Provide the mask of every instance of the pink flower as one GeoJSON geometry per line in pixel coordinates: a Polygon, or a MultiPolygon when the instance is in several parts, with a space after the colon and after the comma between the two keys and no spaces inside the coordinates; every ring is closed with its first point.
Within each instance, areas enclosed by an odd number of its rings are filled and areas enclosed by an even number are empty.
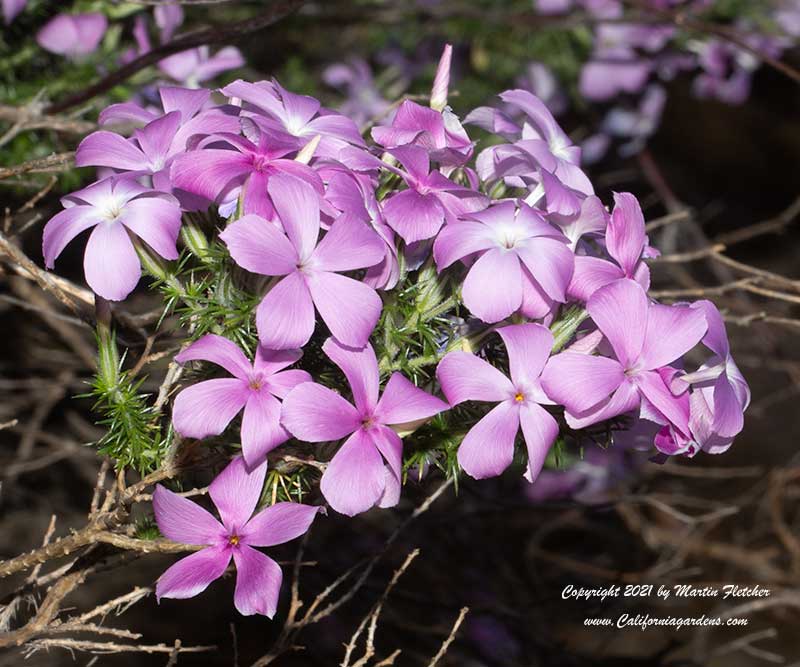
{"type": "Polygon", "coordinates": [[[427,152],[430,159],[444,166],[461,166],[472,156],[473,144],[457,117],[447,109],[441,111],[422,106],[407,99],[399,107],[390,126],[377,126],[372,129],[371,134],[375,142],[387,149],[393,149],[405,146],[414,146],[422,148],[427,152]]]}
{"type": "Polygon", "coordinates": [[[622,278],[627,278],[637,281],[646,291],[649,287],[650,281],[649,268],[642,260],[649,248],[645,227],[644,217],[637,199],[630,193],[614,193],[615,206],[606,230],[605,243],[608,254],[615,262],[595,257],[577,255],[575,259],[575,268],[568,292],[570,297],[586,302],[597,289],[622,278]]]}
{"type": "MultiPolygon", "coordinates": [[[[192,91],[178,88],[162,89],[162,98],[167,108],[173,108],[162,116],[157,116],[135,105],[117,105],[111,117],[118,121],[123,116],[145,118],[151,117],[142,128],[135,129],[131,139],[126,139],[116,133],[103,130],[93,132],[81,141],[76,152],[76,166],[100,166],[154,176],[154,185],[160,188],[170,189],[169,167],[174,157],[185,152],[188,140],[197,135],[206,135],[238,129],[239,123],[235,116],[214,111],[202,112],[201,107],[209,99],[210,91],[192,91]]],[[[102,121],[108,122],[108,112],[102,121]]]]}
{"type": "Polygon", "coordinates": [[[351,145],[361,147],[365,145],[357,126],[350,118],[321,106],[318,100],[310,96],[296,94],[286,90],[276,81],[262,81],[253,83],[237,80],[220,91],[230,97],[238,98],[246,104],[244,113],[250,115],[258,125],[261,118],[276,123],[280,131],[297,138],[300,147],[320,135],[321,139],[315,151],[315,155],[337,159],[341,150],[351,145]]]}
{"type": "Polygon", "coordinates": [[[439,235],[434,246],[434,257],[440,271],[456,261],[474,255],[478,255],[464,282],[462,293],[465,304],[475,316],[486,322],[497,322],[520,310],[528,317],[539,318],[549,313],[554,302],[564,302],[566,289],[573,271],[573,255],[563,234],[532,208],[521,202],[518,209],[513,201],[503,201],[446,226],[439,235]]]}
{"type": "Polygon", "coordinates": [[[220,236],[227,246],[235,262],[247,270],[264,275],[285,277],[272,287],[258,307],[256,318],[261,343],[268,349],[300,348],[308,342],[315,328],[315,307],[333,335],[344,344],[359,347],[366,343],[380,315],[382,303],[376,292],[365,284],[340,273],[375,265],[384,258],[384,241],[365,224],[354,219],[338,218],[318,244],[320,228],[319,197],[311,186],[289,175],[276,175],[269,180],[268,188],[285,234],[274,224],[251,214],[231,223],[220,236]]]}
{"type": "Polygon", "coordinates": [[[159,255],[168,260],[178,259],[176,244],[181,222],[181,211],[175,198],[167,194],[146,189],[130,178],[109,177],[63,198],[62,203],[65,208],[48,222],[43,232],[43,252],[47,268],[53,268],[54,262],[69,242],[84,230],[94,227],[87,244],[84,257],[84,268],[86,281],[95,293],[109,300],[122,300],[135,288],[141,275],[140,261],[129,234],[137,236],[159,255]]]}
{"type": "Polygon", "coordinates": [[[233,558],[237,571],[234,604],[242,615],[262,614],[272,619],[276,611],[282,579],[281,568],[275,561],[254,548],[274,546],[294,539],[305,533],[321,508],[289,502],[277,503],[253,515],[260,497],[267,469],[266,461],[248,473],[242,458],[236,457],[209,486],[209,494],[219,513],[221,522],[200,506],[158,484],[153,499],[156,521],[162,534],[175,542],[206,546],[201,550],[178,561],[163,573],[157,582],[156,595],[159,601],[163,598],[187,599],[198,595],[223,574],[233,558]]]}
{"type": "Polygon", "coordinates": [[[158,65],[159,69],[177,82],[191,88],[196,88],[202,83],[215,77],[224,72],[241,67],[244,63],[244,59],[240,51],[234,47],[225,47],[212,55],[208,46],[203,46],[178,53],[161,60],[158,65]]]}
{"type": "Polygon", "coordinates": [[[290,434],[280,425],[280,403],[277,398],[282,398],[297,385],[311,380],[311,376],[304,370],[281,370],[301,359],[302,353],[298,350],[271,351],[259,347],[253,364],[234,343],[221,336],[208,334],[187,347],[175,359],[180,363],[196,360],[210,361],[222,367],[235,377],[229,378],[208,379],[186,388],[177,395],[173,409],[173,421],[176,431],[185,437],[200,438],[221,434],[236,415],[244,408],[241,430],[241,440],[244,458],[249,467],[262,463],[267,453],[288,439],[290,434]]]}
{"type": "Polygon", "coordinates": [[[103,37],[107,28],[107,21],[104,15],[99,13],[71,14],[59,14],[47,23],[36,35],[36,41],[45,50],[61,55],[72,57],[87,55],[95,50],[103,37]]]}
{"type": "Polygon", "coordinates": [[[321,480],[321,489],[326,499],[335,510],[350,516],[363,512],[380,502],[383,507],[397,501],[402,471],[402,440],[390,427],[424,420],[446,409],[447,405],[439,399],[419,389],[399,373],[392,374],[379,400],[379,369],[373,348],[369,344],[360,349],[347,348],[330,337],[323,346],[323,351],[345,373],[353,393],[354,406],[332,390],[315,383],[298,385],[285,399],[282,410],[282,423],[298,439],[310,442],[334,441],[350,435],[330,462],[321,480]]]}
{"type": "Polygon", "coordinates": [[[704,312],[708,325],[708,331],[701,342],[715,354],[694,373],[678,376],[673,385],[684,384],[691,387],[689,425],[693,438],[704,451],[715,454],[724,452],[729,448],[734,438],[744,427],[744,413],[750,402],[749,386],[732,358],[723,319],[716,306],[708,300],[695,302],[691,307],[704,312]]]}
{"type": "Polygon", "coordinates": [[[388,224],[408,243],[422,240],[434,237],[445,222],[454,222],[458,216],[484,208],[488,203],[488,199],[481,193],[459,185],[447,179],[438,170],[430,171],[430,163],[426,150],[417,146],[410,145],[388,150],[392,155],[398,159],[406,171],[396,170],[404,179],[409,188],[389,197],[383,204],[383,214],[388,224]]]}
{"type": "Polygon", "coordinates": [[[244,188],[243,213],[258,215],[269,220],[274,214],[274,206],[268,195],[267,184],[275,174],[289,174],[310,184],[321,197],[324,193],[324,187],[320,178],[311,168],[286,156],[296,151],[298,147],[294,137],[275,131],[257,131],[256,143],[236,134],[222,133],[210,137],[203,142],[197,151],[189,151],[177,156],[172,164],[171,179],[175,186],[211,201],[220,202],[237,187],[244,188]]]}
{"type": "Polygon", "coordinates": [[[689,435],[688,406],[681,405],[687,398],[674,395],[668,386],[675,371],[667,366],[694,347],[704,336],[708,328],[705,315],[701,310],[679,305],[668,306],[651,303],[642,287],[630,279],[621,279],[600,288],[588,300],[587,309],[594,322],[613,348],[614,358],[566,351],[552,357],[542,375],[542,385],[548,396],[565,406],[567,423],[573,428],[580,429],[642,407],[642,416],[659,423],[673,425],[685,436],[689,435]]]}
{"type": "Polygon", "coordinates": [[[554,338],[548,329],[539,324],[529,323],[504,327],[497,330],[505,343],[508,353],[511,380],[485,360],[466,352],[450,352],[438,365],[436,375],[450,404],[454,406],[468,400],[499,403],[467,433],[458,450],[458,461],[465,472],[478,480],[499,475],[512,463],[516,436],[521,426],[528,453],[528,466],[525,478],[533,482],[541,470],[548,452],[558,434],[559,428],[554,418],[540,405],[553,403],[544,392],[539,377],[549,356],[554,338]]]}

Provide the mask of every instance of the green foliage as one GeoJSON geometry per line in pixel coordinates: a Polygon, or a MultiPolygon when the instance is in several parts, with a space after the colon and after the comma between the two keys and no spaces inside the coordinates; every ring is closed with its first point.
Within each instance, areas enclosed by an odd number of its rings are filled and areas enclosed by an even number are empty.
{"type": "MultiPolygon", "coordinates": [[[[114,373],[106,373],[101,359],[101,369],[93,381],[91,391],[86,395],[96,400],[92,409],[102,415],[98,423],[106,427],[107,431],[97,444],[100,453],[111,458],[118,468],[134,468],[143,474],[157,469],[169,446],[172,436],[171,430],[163,437],[154,408],[149,403],[149,395],[140,391],[143,379],[137,380],[127,371],[122,369],[123,357],[114,373]]],[[[108,344],[116,346],[112,336],[108,344]]],[[[107,344],[101,341],[101,347],[107,344]]]]}
{"type": "Polygon", "coordinates": [[[255,329],[255,310],[261,298],[257,290],[245,288],[246,276],[232,262],[224,246],[215,240],[199,255],[185,249],[176,263],[166,266],[160,274],[155,270],[149,271],[156,279],[151,287],[161,290],[165,300],[165,314],[176,313],[179,317],[180,325],[189,331],[192,341],[208,333],[214,333],[230,338],[252,355],[257,345],[257,333],[255,329]]]}
{"type": "Polygon", "coordinates": [[[138,519],[135,524],[134,531],[134,537],[138,539],[147,540],[153,540],[161,538],[162,536],[154,518],[147,516],[138,519]]]}

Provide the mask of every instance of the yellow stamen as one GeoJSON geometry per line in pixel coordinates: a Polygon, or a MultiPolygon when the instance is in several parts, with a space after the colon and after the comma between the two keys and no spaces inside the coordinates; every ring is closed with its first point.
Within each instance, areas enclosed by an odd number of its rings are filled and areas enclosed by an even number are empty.
{"type": "Polygon", "coordinates": [[[517,392],[514,398],[515,402],[522,402],[526,399],[525,398],[524,394],[520,392],[517,392]]]}
{"type": "Polygon", "coordinates": [[[238,535],[234,535],[229,538],[229,542],[232,546],[236,546],[238,545],[240,541],[240,537],[238,535]]]}

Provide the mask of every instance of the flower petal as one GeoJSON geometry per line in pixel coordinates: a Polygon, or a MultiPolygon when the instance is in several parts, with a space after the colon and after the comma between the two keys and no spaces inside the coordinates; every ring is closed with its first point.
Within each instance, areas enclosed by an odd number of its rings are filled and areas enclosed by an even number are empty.
{"type": "Polygon", "coordinates": [[[601,258],[586,256],[574,256],[574,271],[567,292],[570,297],[586,302],[598,289],[625,277],[622,269],[615,264],[601,258]]]}
{"type": "Polygon", "coordinates": [[[323,345],[322,350],[344,373],[352,390],[354,402],[359,411],[363,413],[372,410],[378,402],[379,382],[379,373],[377,360],[372,346],[368,344],[360,349],[349,348],[338,342],[333,338],[328,338],[323,345]]]}
{"type": "Polygon", "coordinates": [[[238,378],[218,378],[203,381],[183,389],[176,397],[173,406],[172,421],[177,432],[184,437],[203,438],[221,434],[246,403],[248,395],[247,386],[238,378]]]}
{"type": "Polygon", "coordinates": [[[656,369],[671,363],[681,357],[701,341],[707,330],[707,322],[703,311],[688,306],[651,304],[649,310],[643,345],[639,365],[646,370],[656,369]]]}
{"type": "Polygon", "coordinates": [[[172,111],[150,122],[143,128],[134,130],[134,135],[148,161],[147,168],[151,170],[158,170],[163,168],[169,149],[181,122],[181,111],[172,111]]]}
{"type": "Polygon", "coordinates": [[[433,252],[437,266],[440,271],[460,259],[468,255],[488,249],[496,245],[496,240],[485,224],[475,221],[465,220],[446,225],[439,233],[434,244],[433,252]]]}
{"type": "Polygon", "coordinates": [[[103,223],[97,225],[92,232],[86,246],[84,258],[84,269],[86,281],[95,293],[109,300],[118,301],[127,297],[135,288],[141,276],[141,267],[139,259],[123,224],[103,223]]]}
{"type": "Polygon", "coordinates": [[[512,384],[506,376],[487,361],[467,352],[456,351],[447,354],[438,365],[436,372],[436,376],[449,403],[453,406],[468,400],[498,402],[509,398],[513,393],[514,389],[512,384]]]}
{"type": "Polygon", "coordinates": [[[629,193],[614,193],[615,205],[606,232],[606,245],[609,253],[620,265],[628,277],[632,277],[646,244],[645,223],[642,211],[638,201],[635,196],[629,193]]]}
{"type": "Polygon", "coordinates": [[[285,398],[282,405],[281,422],[296,438],[309,442],[321,442],[337,440],[351,433],[360,426],[360,417],[358,411],[348,402],[333,390],[318,384],[310,382],[296,386],[285,398]]]}
{"type": "Polygon", "coordinates": [[[160,532],[170,540],[180,543],[199,545],[209,545],[216,544],[219,537],[225,532],[222,524],[207,511],[198,504],[167,489],[160,484],[156,486],[153,496],[153,507],[156,521],[160,532]]]}
{"type": "Polygon", "coordinates": [[[508,352],[511,379],[517,384],[536,380],[541,373],[549,357],[553,344],[553,337],[549,329],[539,324],[531,323],[512,325],[498,329],[497,333],[502,337],[508,352]]]}
{"type": "Polygon", "coordinates": [[[308,287],[315,306],[321,317],[335,338],[346,345],[359,348],[366,344],[379,318],[382,308],[382,301],[374,289],[359,281],[331,272],[314,272],[308,278],[308,287]]]}
{"type": "Polygon", "coordinates": [[[705,315],[708,327],[707,333],[702,339],[703,344],[723,359],[729,358],[730,352],[729,343],[723,318],[715,304],[707,300],[701,300],[692,304],[692,307],[701,310],[705,315]]]}
{"type": "Polygon", "coordinates": [[[520,425],[519,407],[511,401],[507,400],[497,405],[474,426],[467,434],[459,447],[457,456],[459,464],[465,472],[475,479],[482,479],[499,475],[512,463],[514,452],[514,441],[520,425]]]}
{"type": "Polygon", "coordinates": [[[644,397],[673,425],[685,434],[689,434],[689,403],[686,394],[680,397],[673,395],[658,372],[652,371],[645,371],[634,375],[633,380],[644,397]]]}
{"type": "Polygon", "coordinates": [[[314,308],[311,295],[301,274],[295,270],[283,279],[268,292],[257,308],[256,317],[257,328],[261,345],[269,349],[296,349],[305,345],[313,333],[315,325],[314,308]]]}
{"type": "Polygon", "coordinates": [[[203,149],[201,154],[190,151],[179,155],[173,160],[170,171],[171,180],[175,186],[194,194],[200,195],[211,201],[216,201],[234,185],[242,182],[242,177],[251,171],[252,167],[247,157],[238,151],[221,149],[203,149]]]}
{"type": "Polygon", "coordinates": [[[230,550],[222,547],[208,547],[179,560],[170,567],[159,577],[156,587],[156,597],[159,602],[162,598],[185,599],[193,597],[204,591],[209,585],[224,573],[231,559],[230,550]]]}
{"type": "Polygon", "coordinates": [[[157,253],[165,259],[174,260],[178,258],[179,254],[176,245],[181,225],[181,210],[176,201],[168,201],[159,197],[140,197],[125,204],[120,220],[126,227],[143,240],[157,253]]]}
{"type": "Polygon", "coordinates": [[[243,184],[244,194],[242,201],[242,210],[244,214],[258,216],[258,217],[271,220],[274,216],[274,208],[272,202],[268,196],[267,191],[268,175],[261,171],[252,171],[247,178],[245,183],[243,184]]]}
{"type": "Polygon", "coordinates": [[[639,284],[631,280],[622,279],[597,290],[587,302],[587,310],[597,326],[610,342],[620,363],[626,368],[631,368],[640,357],[645,337],[649,307],[647,296],[639,284]]]}
{"type": "Polygon", "coordinates": [[[302,356],[302,351],[298,349],[271,350],[259,345],[257,349],[254,364],[254,369],[271,376],[298,361],[302,356]]]}
{"type": "Polygon", "coordinates": [[[520,421],[528,453],[528,469],[525,475],[529,482],[535,481],[542,469],[547,455],[559,432],[558,424],[552,415],[537,404],[529,402],[520,407],[520,421]]]}
{"type": "Polygon", "coordinates": [[[287,235],[296,249],[301,260],[305,260],[310,257],[316,244],[319,233],[319,195],[308,183],[288,174],[278,174],[269,179],[268,191],[287,235]]]}
{"type": "Polygon", "coordinates": [[[522,300],[522,274],[519,260],[515,253],[505,251],[495,247],[482,255],[471,268],[463,284],[462,293],[464,303],[475,316],[488,323],[497,322],[509,316],[520,307],[522,300]]]}
{"type": "Polygon", "coordinates": [[[322,477],[320,487],[325,498],[333,509],[348,516],[353,516],[367,510],[376,505],[383,493],[385,486],[385,474],[383,460],[377,448],[363,429],[359,429],[345,442],[330,462],[322,477]]]}
{"type": "Polygon", "coordinates": [[[148,170],[148,160],[142,151],[132,142],[113,132],[102,130],[91,134],[81,141],[76,151],[75,158],[76,166],[100,166],[126,170],[148,170]]]}
{"type": "Polygon", "coordinates": [[[394,477],[398,479],[402,478],[402,453],[403,447],[402,440],[398,434],[391,429],[384,426],[369,429],[367,432],[372,441],[385,460],[394,477]]]}
{"type": "Polygon", "coordinates": [[[559,240],[544,237],[531,239],[530,243],[518,250],[519,257],[548,296],[557,301],[562,302],[566,300],[566,290],[572,277],[574,265],[574,256],[568,245],[559,240]]]}
{"type": "Polygon", "coordinates": [[[582,412],[574,411],[567,411],[564,415],[569,426],[574,429],[581,429],[612,418],[639,408],[641,403],[640,394],[632,382],[624,380],[609,398],[582,412]]]}
{"type": "Polygon", "coordinates": [[[225,337],[214,334],[207,334],[202,337],[182,350],[175,358],[178,363],[183,364],[190,361],[201,360],[212,362],[220,366],[241,380],[248,380],[252,367],[250,362],[240,348],[233,342],[225,337]]]}
{"type": "Polygon", "coordinates": [[[246,545],[242,545],[238,548],[232,550],[237,572],[234,600],[236,608],[244,616],[259,614],[272,618],[277,610],[282,580],[282,572],[280,566],[273,560],[264,554],[246,545]]]}
{"type": "Polygon", "coordinates": [[[428,418],[448,409],[447,403],[417,387],[400,373],[395,371],[388,381],[376,409],[376,416],[383,424],[402,424],[428,418]]]}
{"type": "Polygon", "coordinates": [[[280,372],[273,375],[268,378],[265,383],[265,387],[270,393],[279,398],[283,398],[295,387],[300,384],[312,381],[312,376],[306,371],[298,369],[292,369],[286,371],[280,372]]]}
{"type": "Polygon", "coordinates": [[[320,506],[313,506],[292,502],[279,502],[257,513],[246,525],[241,534],[244,543],[258,547],[269,547],[290,541],[306,533],[319,512],[323,512],[324,508],[320,506]]]}
{"type": "Polygon", "coordinates": [[[297,252],[291,242],[275,225],[256,215],[246,215],[229,225],[220,235],[235,262],[245,270],[264,275],[287,275],[294,271],[299,260],[297,252]]]}
{"type": "Polygon", "coordinates": [[[260,498],[267,470],[267,462],[263,461],[258,465],[249,469],[243,457],[235,457],[212,482],[209,486],[209,494],[219,512],[223,524],[228,531],[235,533],[242,529],[251,517],[260,498]]]}
{"type": "Polygon", "coordinates": [[[408,243],[430,238],[436,235],[444,222],[445,218],[444,211],[439,201],[434,194],[421,194],[412,188],[400,192],[387,199],[383,204],[383,213],[387,223],[393,229],[408,243]]]}
{"type": "Polygon", "coordinates": [[[83,231],[99,223],[101,218],[94,206],[77,205],[61,211],[48,221],[43,231],[43,253],[46,267],[52,269],[56,259],[70,241],[83,231]]]}
{"type": "Polygon", "coordinates": [[[313,267],[323,271],[339,272],[348,271],[372,266],[383,260],[385,253],[385,244],[373,229],[362,222],[348,216],[343,216],[336,220],[313,252],[313,267]]]}
{"type": "Polygon", "coordinates": [[[243,456],[248,466],[252,467],[264,461],[266,454],[290,438],[290,434],[280,425],[281,403],[264,387],[261,391],[251,392],[244,409],[241,432],[243,456]]]}
{"type": "Polygon", "coordinates": [[[541,377],[542,387],[549,398],[566,407],[569,412],[578,413],[588,410],[605,399],[615,391],[625,379],[624,371],[621,365],[615,360],[603,357],[566,351],[552,357],[547,363],[541,377]]]}

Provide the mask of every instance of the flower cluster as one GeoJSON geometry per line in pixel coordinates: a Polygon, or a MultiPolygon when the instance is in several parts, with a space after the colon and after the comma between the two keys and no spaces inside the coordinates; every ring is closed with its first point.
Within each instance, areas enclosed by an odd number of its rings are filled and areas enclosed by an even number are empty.
{"type": "MultiPolygon", "coordinates": [[[[763,60],[759,54],[776,59],[795,45],[800,34],[800,4],[795,0],[778,0],[740,5],[703,0],[645,0],[628,5],[617,0],[534,0],[537,13],[551,17],[580,11],[592,28],[590,53],[580,68],[577,85],[580,96],[591,103],[611,104],[596,132],[584,141],[586,164],[602,157],[613,139],[622,141],[621,152],[629,154],[638,152],[658,127],[667,96],[664,84],[683,74],[691,74],[693,93],[702,98],[713,98],[728,104],[741,104],[749,97],[753,76],[763,60]],[[687,39],[683,25],[693,30],[687,39]]],[[[541,63],[532,63],[526,75],[523,85],[544,99],[556,114],[565,109],[565,100],[551,71],[541,63]]]]}
{"type": "Polygon", "coordinates": [[[633,194],[617,194],[609,213],[579,165],[580,153],[540,99],[522,90],[506,91],[500,99],[525,117],[517,122],[503,110],[486,107],[473,111],[466,119],[507,140],[480,151],[446,103],[450,52],[443,55],[428,108],[405,100],[389,123],[373,128],[369,145],[350,119],[272,81],[238,81],[219,91],[227,100],[217,104],[209,91],[162,88],[159,114],[128,103],[107,108],[101,120],[124,117],[141,125],[128,137],[104,130],[89,135],[77,148],[76,163],[99,167],[102,180],[64,199],[65,209],[48,222],[43,238],[47,266],[79,232],[92,227],[85,255],[86,280],[98,295],[115,301],[127,297],[140,277],[140,259],[147,270],[179,255],[178,238],[183,238],[182,262],[207,260],[202,250],[213,242],[231,265],[227,279],[255,293],[252,313],[259,340],[253,355],[219,333],[205,333],[176,356],[179,363],[210,362],[227,373],[186,386],[173,400],[172,422],[179,435],[197,439],[222,435],[237,416],[242,453],[210,487],[223,524],[163,489],[156,494],[155,514],[166,537],[207,547],[169,570],[159,582],[160,596],[186,597],[198,593],[234,559],[239,571],[235,604],[244,613],[273,613],[280,572],[251,547],[275,544],[303,532],[314,510],[275,505],[254,516],[269,459],[292,443],[341,443],[323,468],[320,491],[331,508],[347,515],[397,504],[417,432],[446,439],[461,469],[476,480],[500,475],[518,458],[529,482],[538,479],[556,442],[578,441],[597,424],[622,433],[650,424],[652,445],[662,456],[724,451],[742,427],[749,391],[731,356],[722,317],[711,302],[664,305],[648,297],[650,246],[641,209],[633,194]],[[200,213],[211,216],[212,242],[194,224],[200,213]],[[710,353],[698,368],[689,353],[701,345],[710,353]],[[400,322],[397,302],[413,303],[400,322]],[[409,358],[408,350],[429,351],[409,358]]]}

